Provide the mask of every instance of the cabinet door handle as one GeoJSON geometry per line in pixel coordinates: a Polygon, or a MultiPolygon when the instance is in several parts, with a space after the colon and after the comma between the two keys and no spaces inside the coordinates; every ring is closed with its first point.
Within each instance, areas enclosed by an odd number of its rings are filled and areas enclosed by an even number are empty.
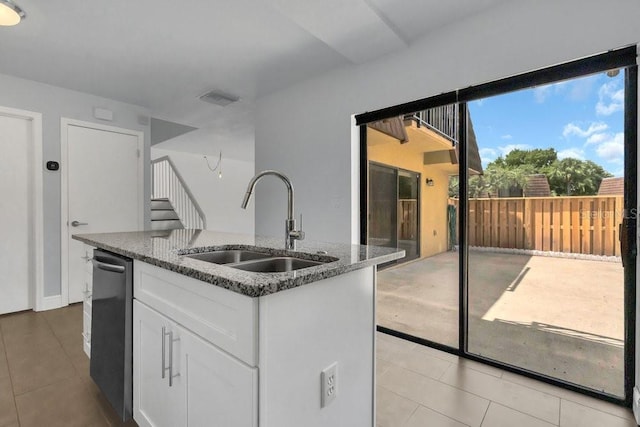
{"type": "Polygon", "coordinates": [[[162,335],[161,356],[161,363],[162,367],[161,374],[161,378],[164,379],[165,377],[166,366],[165,359],[165,346],[166,342],[165,338],[167,334],[165,325],[162,328],[162,335]]]}
{"type": "Polygon", "coordinates": [[[179,373],[174,375],[173,372],[173,343],[180,340],[178,339],[180,338],[174,339],[173,336],[173,332],[171,331],[167,334],[169,334],[169,368],[168,366],[169,372],[169,387],[172,387],[173,383],[173,378],[181,376],[180,375],[179,373]]]}

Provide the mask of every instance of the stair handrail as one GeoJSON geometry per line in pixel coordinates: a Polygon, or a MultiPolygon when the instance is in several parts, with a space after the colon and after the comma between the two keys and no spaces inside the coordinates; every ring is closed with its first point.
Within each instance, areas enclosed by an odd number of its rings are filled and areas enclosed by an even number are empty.
{"type": "MultiPolygon", "coordinates": [[[[151,161],[152,171],[152,190],[151,188],[152,198],[158,198],[163,197],[169,199],[173,206],[178,216],[186,228],[195,228],[206,229],[206,217],[198,202],[169,156],[165,155],[151,161]],[[158,194],[158,184],[156,181],[156,165],[165,161],[169,165],[169,169],[179,184],[178,187],[169,182],[164,182],[161,186],[166,190],[166,193],[158,194]],[[183,191],[185,195],[178,195],[179,200],[171,200],[174,198],[171,190],[183,191]],[[197,213],[197,218],[191,210],[191,208],[197,213]]],[[[167,181],[171,178],[164,177],[167,181]]]]}

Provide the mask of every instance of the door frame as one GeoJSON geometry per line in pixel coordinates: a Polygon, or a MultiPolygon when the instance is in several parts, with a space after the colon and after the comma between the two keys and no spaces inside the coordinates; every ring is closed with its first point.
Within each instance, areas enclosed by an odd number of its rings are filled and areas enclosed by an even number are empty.
{"type": "Polygon", "coordinates": [[[74,126],[103,131],[113,132],[133,136],[137,138],[138,161],[138,177],[137,181],[138,203],[138,229],[144,230],[144,158],[143,154],[144,142],[144,132],[84,121],[62,117],[61,120],[61,153],[60,157],[62,165],[61,170],[61,216],[60,220],[61,254],[61,281],[60,302],[58,306],[67,306],[69,303],[69,269],[68,220],[68,204],[69,200],[68,187],[68,127],[74,126]]]}
{"type": "Polygon", "coordinates": [[[31,224],[33,231],[29,244],[31,254],[29,262],[34,274],[33,282],[29,284],[30,305],[33,310],[38,311],[46,309],[46,303],[44,295],[43,264],[44,257],[43,250],[43,225],[44,221],[43,208],[43,146],[42,113],[0,106],[0,115],[28,120],[31,124],[31,140],[33,151],[31,155],[32,178],[31,189],[31,203],[33,207],[31,218],[31,224]]]}

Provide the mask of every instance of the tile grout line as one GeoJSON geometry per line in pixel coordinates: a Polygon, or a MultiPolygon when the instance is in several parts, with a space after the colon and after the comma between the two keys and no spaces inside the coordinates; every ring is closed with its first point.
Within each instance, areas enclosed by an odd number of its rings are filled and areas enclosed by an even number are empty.
{"type": "Polygon", "coordinates": [[[486,408],[481,421],[479,427],[483,427],[482,426],[486,418],[486,416],[488,412],[489,408],[494,401],[493,400],[489,400],[489,403],[486,408]]]}
{"type": "MultiPolygon", "coordinates": [[[[527,416],[544,422],[549,423],[549,421],[532,414],[524,412],[521,410],[508,405],[504,403],[501,403],[482,395],[477,394],[472,392],[447,383],[442,381],[438,381],[443,384],[448,385],[462,391],[473,395],[481,398],[490,402],[489,406],[487,408],[487,413],[489,407],[492,402],[496,404],[520,413],[527,416]]],[[[560,407],[561,399],[562,398],[541,392],[537,390],[531,389],[532,390],[546,395],[557,399],[560,407]]],[[[592,408],[590,408],[596,410],[598,409],[592,408]]],[[[490,376],[490,374],[485,374],[490,376]]],[[[502,379],[501,377],[497,379],[502,379]]],[[[483,419],[484,422],[484,416],[483,419]]]]}
{"type": "MultiPolygon", "coordinates": [[[[29,316],[33,316],[38,319],[45,318],[41,325],[48,325],[42,330],[48,329],[52,336],[54,343],[62,350],[61,354],[68,360],[73,369],[71,375],[41,386],[16,395],[13,383],[13,374],[11,369],[9,369],[9,361],[7,357],[7,365],[11,390],[16,416],[17,426],[22,425],[21,419],[21,415],[17,408],[17,398],[43,389],[52,387],[55,389],[60,384],[66,381],[77,381],[83,393],[91,395],[92,406],[94,409],[92,413],[101,426],[108,426],[120,425],[114,423],[110,417],[106,409],[95,394],[91,387],[90,383],[85,380],[84,369],[74,363],[71,356],[76,346],[81,345],[82,340],[75,341],[75,347],[71,341],[69,341],[69,347],[65,348],[62,344],[62,337],[66,336],[67,323],[73,325],[76,316],[69,312],[70,318],[53,318],[58,321],[60,335],[54,331],[53,323],[49,320],[49,316],[47,316],[42,313],[30,312],[29,316]]],[[[6,358],[7,352],[7,348],[2,331],[2,326],[0,323],[0,342],[3,346],[3,351],[6,358]]],[[[38,351],[37,347],[29,351],[38,351]]],[[[19,358],[21,353],[15,354],[19,358]]]]}
{"type": "MultiPolygon", "coordinates": [[[[49,320],[46,316],[43,316],[49,325],[52,330],[54,336],[58,342],[67,358],[68,358],[74,370],[76,376],[80,382],[83,389],[90,395],[92,391],[89,385],[82,377],[82,373],[73,361],[69,353],[68,349],[63,346],[59,336],[54,331],[49,320]]],[[[102,405],[98,400],[98,399],[92,396],[92,400],[103,419],[106,424],[110,426],[112,425],[110,420],[102,405]]],[[[88,380],[91,380],[90,376],[88,380]]]]}
{"type": "MultiPolygon", "coordinates": [[[[610,412],[599,409],[593,406],[578,402],[548,392],[542,391],[536,388],[515,382],[502,377],[497,377],[488,373],[468,367],[458,365],[454,362],[450,362],[450,366],[441,374],[439,378],[435,378],[428,376],[409,368],[401,366],[391,361],[387,360],[387,362],[392,364],[397,367],[423,377],[457,389],[483,399],[500,405],[530,417],[549,423],[549,421],[538,416],[527,413],[521,410],[508,405],[499,403],[482,395],[470,391],[443,381],[442,380],[448,370],[454,368],[454,365],[462,369],[466,369],[501,380],[516,386],[522,387],[540,394],[557,399],[559,404],[558,421],[556,425],[560,425],[561,400],[565,400],[620,419],[626,420],[626,418],[610,412]]],[[[414,402],[422,405],[418,402],[414,402]]]]}
{"type": "MultiPolygon", "coordinates": [[[[533,386],[528,385],[524,384],[504,378],[501,379],[512,384],[524,387],[531,390],[551,396],[556,397],[561,400],[565,400],[576,404],[590,408],[609,415],[615,416],[619,418],[627,419],[609,411],[600,409],[593,406],[584,402],[578,401],[580,399],[563,396],[558,395],[551,392],[543,391],[533,386]]],[[[612,405],[617,408],[625,409],[631,411],[628,407],[607,402],[607,401],[594,398],[597,402],[604,404],[608,404],[612,405]]],[[[592,398],[587,395],[583,395],[578,393],[578,397],[583,398],[592,398]]],[[[560,391],[565,392],[572,392],[569,390],[558,387],[560,391]]]]}
{"type": "MultiPolygon", "coordinates": [[[[58,337],[55,333],[46,315],[42,312],[37,312],[32,310],[31,312],[36,316],[44,318],[44,321],[51,333],[62,350],[64,354],[69,360],[75,371],[75,367],[72,362],[61,343],[58,337]]],[[[39,387],[17,394],[13,388],[13,381],[12,384],[12,391],[14,395],[14,401],[15,403],[15,398],[53,385],[59,383],[68,379],[69,378],[63,378],[48,384],[43,385],[39,387]]],[[[7,364],[9,364],[8,358],[6,354],[6,344],[4,344],[5,352],[5,357],[7,357],[7,364]]],[[[11,369],[9,369],[9,373],[11,376],[11,369]]],[[[16,412],[17,410],[17,404],[16,406],[16,412]]]]}
{"type": "MultiPolygon", "coordinates": [[[[409,415],[406,420],[403,424],[403,426],[406,426],[409,422],[412,417],[422,405],[420,403],[416,402],[413,402],[418,404],[414,410],[409,415]]],[[[400,396],[399,394],[398,396],[400,396]]],[[[410,398],[409,400],[411,400],[410,398]]]]}
{"type": "Polygon", "coordinates": [[[588,405],[578,402],[576,402],[570,399],[560,398],[561,402],[561,408],[562,406],[562,400],[573,403],[573,404],[599,412],[607,415],[613,417],[626,421],[631,421],[635,422],[635,418],[628,419],[624,417],[619,416],[619,415],[604,411],[601,410],[592,406],[588,405]]]}
{"type": "Polygon", "coordinates": [[[13,400],[14,408],[18,425],[19,426],[21,425],[19,412],[18,412],[15,392],[13,384],[13,380],[11,370],[9,364],[9,360],[7,354],[7,349],[6,344],[4,340],[4,335],[2,332],[2,326],[0,321],[0,340],[2,340],[3,352],[4,352],[5,362],[7,366],[7,371],[10,385],[11,389],[11,393],[13,400]]]}
{"type": "MultiPolygon", "coordinates": [[[[493,402],[502,406],[538,420],[549,423],[550,422],[538,416],[527,413],[523,411],[501,403],[495,401],[487,397],[451,384],[445,382],[438,379],[436,379],[424,375],[407,368],[393,364],[399,368],[421,376],[424,378],[432,380],[474,396],[480,398],[489,402],[493,402]]],[[[556,396],[533,389],[529,388],[531,390],[545,395],[554,398],[558,399],[560,405],[561,397],[556,396]]],[[[462,367],[462,369],[469,369],[482,374],[498,379],[506,381],[504,379],[479,371],[474,370],[471,368],[462,367]]],[[[594,410],[605,413],[605,412],[592,407],[588,407],[594,410]]],[[[453,364],[447,369],[449,369],[454,365],[453,364]]],[[[616,416],[608,413],[606,413],[609,415],[616,416]]],[[[520,385],[515,383],[511,384],[520,385]]]]}
{"type": "Polygon", "coordinates": [[[562,417],[561,418],[562,410],[562,398],[560,398],[559,406],[558,421],[557,425],[560,426],[561,421],[562,417]]]}
{"type": "MultiPolygon", "coordinates": [[[[418,408],[423,407],[446,418],[454,421],[465,426],[470,427],[469,425],[450,416],[435,409],[416,401],[409,397],[400,394],[395,391],[388,388],[382,385],[378,385],[378,387],[382,388],[386,391],[402,398],[410,401],[418,405],[416,409],[412,412],[410,417],[416,412],[418,408]]],[[[491,401],[487,399],[483,399],[490,403],[491,401]]]]}

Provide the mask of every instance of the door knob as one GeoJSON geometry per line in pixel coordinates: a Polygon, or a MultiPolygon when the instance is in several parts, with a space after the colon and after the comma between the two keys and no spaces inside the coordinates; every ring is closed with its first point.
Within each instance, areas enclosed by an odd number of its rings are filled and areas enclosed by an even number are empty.
{"type": "Polygon", "coordinates": [[[75,220],[71,222],[71,226],[76,227],[83,225],[88,225],[88,223],[78,222],[80,221],[75,220]]]}

